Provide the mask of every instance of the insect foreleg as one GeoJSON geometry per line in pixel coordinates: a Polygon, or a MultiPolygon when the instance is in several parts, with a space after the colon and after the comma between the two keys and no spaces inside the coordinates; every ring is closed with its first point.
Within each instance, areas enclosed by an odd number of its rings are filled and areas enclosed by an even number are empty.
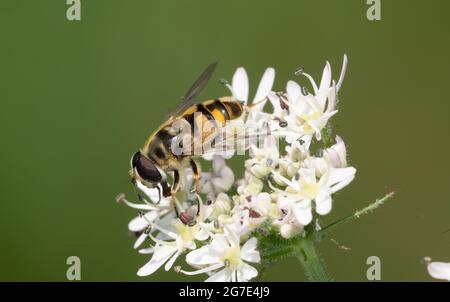
{"type": "Polygon", "coordinates": [[[193,159],[191,159],[190,162],[191,167],[193,172],[193,176],[195,181],[195,190],[194,188],[193,192],[195,191],[198,195],[200,192],[200,183],[201,173],[199,164],[193,159]]]}

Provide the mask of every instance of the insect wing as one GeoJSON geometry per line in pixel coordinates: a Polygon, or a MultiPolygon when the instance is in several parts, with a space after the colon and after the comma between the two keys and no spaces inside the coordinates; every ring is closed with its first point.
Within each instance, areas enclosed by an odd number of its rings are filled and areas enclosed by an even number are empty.
{"type": "Polygon", "coordinates": [[[217,61],[209,65],[200,75],[190,88],[182,98],[182,101],[173,112],[170,116],[174,117],[179,115],[185,111],[190,107],[198,103],[196,99],[206,87],[213,74],[215,69],[217,65],[217,61]]]}

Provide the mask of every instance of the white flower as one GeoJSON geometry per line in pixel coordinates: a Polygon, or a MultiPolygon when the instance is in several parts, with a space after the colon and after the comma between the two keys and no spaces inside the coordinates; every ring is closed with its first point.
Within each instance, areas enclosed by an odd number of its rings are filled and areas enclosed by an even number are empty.
{"type": "Polygon", "coordinates": [[[256,145],[251,146],[251,154],[250,152],[251,159],[247,160],[245,164],[247,168],[252,174],[258,178],[263,178],[270,174],[278,164],[279,157],[278,144],[276,138],[273,136],[269,136],[264,139],[264,143],[261,149],[255,146],[256,145]]]}
{"type": "Polygon", "coordinates": [[[322,151],[322,157],[315,157],[311,156],[305,159],[302,166],[307,168],[311,168],[315,169],[316,173],[316,177],[320,177],[328,171],[329,167],[338,168],[343,168],[347,166],[346,152],[346,148],[343,140],[338,136],[336,136],[336,144],[322,151]]]}
{"type": "Polygon", "coordinates": [[[315,169],[309,169],[301,168],[296,176],[291,180],[289,180],[280,175],[279,178],[284,181],[287,187],[284,191],[276,188],[273,188],[280,196],[278,201],[280,208],[292,210],[298,222],[303,225],[307,225],[311,222],[312,218],[313,200],[315,205],[315,212],[320,215],[326,215],[331,211],[332,205],[332,200],[331,195],[349,184],[353,179],[357,170],[351,166],[347,168],[330,168],[328,172],[323,175],[318,181],[316,177],[315,169]]]}
{"type": "MultiPolygon", "coordinates": [[[[152,229],[144,233],[139,237],[137,242],[142,241],[148,236],[157,244],[153,247],[141,250],[141,253],[154,253],[149,262],[138,271],[138,276],[147,276],[154,272],[166,262],[165,269],[166,271],[170,269],[180,254],[187,250],[191,250],[196,248],[196,241],[206,241],[211,235],[212,226],[207,221],[212,211],[212,206],[205,206],[199,199],[200,209],[196,218],[196,224],[191,226],[186,225],[178,219],[172,219],[169,224],[155,223],[148,221],[152,229]],[[154,237],[152,234],[155,230],[160,232],[160,236],[154,237]]],[[[197,213],[196,205],[192,210],[197,213]]]]}
{"type": "Polygon", "coordinates": [[[280,234],[283,238],[289,239],[297,235],[302,233],[304,230],[304,225],[300,224],[296,218],[291,207],[287,209],[285,209],[281,210],[282,216],[277,219],[273,220],[273,225],[279,228],[280,234]]]}
{"type": "Polygon", "coordinates": [[[244,179],[242,179],[238,182],[238,186],[237,190],[239,195],[245,195],[243,196],[251,195],[255,195],[261,192],[264,186],[264,183],[258,178],[248,171],[247,172],[246,170],[244,179]]]}
{"type": "MultiPolygon", "coordinates": [[[[134,248],[138,248],[144,241],[147,238],[149,230],[147,230],[152,222],[157,221],[161,224],[164,224],[175,216],[171,204],[170,199],[166,198],[162,198],[158,204],[149,203],[144,197],[143,199],[144,203],[134,203],[127,200],[123,194],[119,194],[116,198],[116,202],[123,203],[129,207],[140,211],[140,214],[129,222],[128,227],[129,231],[138,234],[140,234],[134,244],[134,248]]],[[[157,192],[153,192],[152,189],[148,189],[144,192],[148,198],[158,198],[152,193],[158,194],[157,192]]]]}
{"type": "Polygon", "coordinates": [[[294,223],[290,222],[291,223],[285,223],[281,225],[280,226],[280,235],[284,238],[289,239],[301,233],[302,233],[303,229],[302,225],[297,227],[294,223]]]}
{"type": "Polygon", "coordinates": [[[240,236],[248,234],[258,228],[268,217],[278,217],[279,215],[276,205],[272,204],[269,193],[263,192],[255,196],[235,196],[234,198],[236,206],[232,209],[231,214],[228,218],[222,217],[219,221],[221,226],[226,226],[240,236]]]}
{"type": "Polygon", "coordinates": [[[258,274],[257,270],[245,262],[260,263],[260,256],[257,250],[257,238],[251,238],[241,246],[239,236],[225,228],[225,234],[216,234],[210,244],[204,246],[187,254],[186,258],[186,262],[194,267],[200,268],[198,271],[189,272],[182,270],[183,274],[192,275],[204,273],[209,273],[210,277],[204,281],[209,282],[228,282],[232,281],[245,282],[257,276],[258,274]]]}
{"type": "Polygon", "coordinates": [[[237,204],[232,210],[231,215],[222,215],[218,217],[218,225],[221,230],[226,228],[239,236],[243,236],[249,233],[259,226],[259,218],[251,218],[249,209],[244,209],[237,204]]]}
{"type": "Polygon", "coordinates": [[[430,276],[436,279],[438,279],[450,281],[450,263],[438,262],[429,262],[427,265],[427,269],[430,276]]]}
{"type": "Polygon", "coordinates": [[[192,250],[196,248],[195,240],[204,239],[203,234],[201,231],[201,227],[197,224],[191,227],[178,221],[174,224],[175,232],[164,229],[154,224],[152,225],[173,240],[169,241],[160,240],[148,234],[156,243],[152,257],[149,262],[139,269],[137,273],[138,276],[147,276],[152,274],[163,265],[165,264],[165,269],[166,271],[170,270],[176,260],[184,251],[188,249],[192,250]]]}
{"type": "Polygon", "coordinates": [[[231,208],[231,202],[230,198],[227,194],[223,193],[219,193],[217,197],[211,206],[213,207],[212,213],[209,218],[210,220],[214,220],[218,218],[221,215],[226,215],[230,214],[231,208]]]}
{"type": "Polygon", "coordinates": [[[260,214],[260,216],[265,217],[269,217],[267,218],[274,219],[279,218],[281,214],[277,206],[272,200],[272,198],[270,194],[266,192],[261,192],[263,193],[260,193],[256,196],[252,196],[250,201],[248,203],[247,201],[247,206],[254,211],[260,214]]]}
{"type": "Polygon", "coordinates": [[[232,170],[227,166],[224,158],[219,155],[215,155],[213,159],[212,166],[212,172],[206,172],[202,173],[201,184],[201,189],[202,193],[206,194],[210,199],[214,199],[219,193],[223,192],[227,192],[232,186],[234,182],[234,174],[232,170]]]}
{"type": "Polygon", "coordinates": [[[344,143],[344,142],[340,136],[336,136],[336,144],[335,144],[329,148],[325,149],[323,152],[323,158],[328,161],[331,165],[333,167],[338,168],[342,168],[347,166],[347,162],[346,147],[344,143]]]}
{"type": "Polygon", "coordinates": [[[295,141],[290,144],[290,145],[286,146],[286,154],[287,152],[286,159],[289,161],[293,163],[299,163],[303,161],[310,156],[308,148],[305,144],[301,144],[299,141],[295,141]]]}
{"type": "Polygon", "coordinates": [[[323,72],[321,81],[319,87],[315,82],[311,76],[305,73],[302,74],[309,79],[314,90],[314,94],[303,91],[299,84],[293,81],[289,81],[286,88],[287,94],[287,100],[280,98],[278,102],[284,102],[288,108],[289,114],[284,118],[288,125],[278,133],[284,135],[289,143],[295,140],[302,139],[309,143],[314,134],[318,140],[321,140],[321,131],[325,126],[330,118],[337,113],[336,106],[337,94],[343,81],[347,64],[347,59],[344,55],[344,60],[343,67],[338,84],[332,81],[331,68],[329,63],[327,62],[323,72]]]}

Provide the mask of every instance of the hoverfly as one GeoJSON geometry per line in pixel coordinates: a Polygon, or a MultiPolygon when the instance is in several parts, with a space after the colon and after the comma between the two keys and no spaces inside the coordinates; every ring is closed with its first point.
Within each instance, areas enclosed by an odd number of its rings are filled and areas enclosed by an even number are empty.
{"type": "MultiPolygon", "coordinates": [[[[196,193],[200,192],[200,167],[192,154],[186,153],[179,154],[173,150],[173,141],[182,142],[186,136],[192,136],[191,146],[195,145],[195,140],[199,139],[202,143],[211,141],[218,133],[217,129],[224,126],[226,122],[240,118],[245,110],[243,103],[230,96],[198,102],[197,98],[207,85],[218,63],[212,63],[203,71],[182,99],[182,101],[166,121],[150,135],[143,147],[132,156],[130,173],[133,182],[139,181],[148,188],[158,188],[159,196],[172,197],[180,190],[180,174],[188,168],[192,169],[196,193]],[[164,173],[173,172],[173,181],[171,186],[168,185],[167,180],[162,176],[161,169],[164,173]],[[200,135],[198,132],[200,127],[200,135]]],[[[183,222],[189,219],[181,219],[183,215],[177,215],[183,222]]]]}

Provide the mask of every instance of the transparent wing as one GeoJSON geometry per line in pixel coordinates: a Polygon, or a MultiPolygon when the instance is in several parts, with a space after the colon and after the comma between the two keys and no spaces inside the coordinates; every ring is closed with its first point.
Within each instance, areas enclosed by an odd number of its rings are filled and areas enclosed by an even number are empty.
{"type": "Polygon", "coordinates": [[[256,128],[252,129],[239,128],[231,131],[227,130],[223,131],[218,135],[210,139],[203,142],[202,156],[209,157],[213,155],[217,155],[230,156],[235,153],[239,155],[244,155],[251,145],[262,146],[265,138],[271,134],[269,129],[256,128]]]}
{"type": "Polygon", "coordinates": [[[217,61],[207,66],[206,68],[195,81],[190,88],[182,98],[182,102],[175,109],[171,114],[171,118],[172,117],[178,116],[190,107],[198,103],[196,99],[206,87],[213,74],[215,69],[217,65],[217,61]]]}
{"type": "Polygon", "coordinates": [[[227,126],[218,128],[209,135],[198,134],[193,136],[193,139],[184,144],[185,149],[182,151],[186,154],[197,156],[202,156],[206,158],[210,158],[214,155],[222,155],[228,157],[234,154],[243,155],[250,147],[252,145],[262,146],[265,138],[271,133],[268,127],[252,128],[246,128],[244,124],[234,123],[228,123],[227,126]]]}

